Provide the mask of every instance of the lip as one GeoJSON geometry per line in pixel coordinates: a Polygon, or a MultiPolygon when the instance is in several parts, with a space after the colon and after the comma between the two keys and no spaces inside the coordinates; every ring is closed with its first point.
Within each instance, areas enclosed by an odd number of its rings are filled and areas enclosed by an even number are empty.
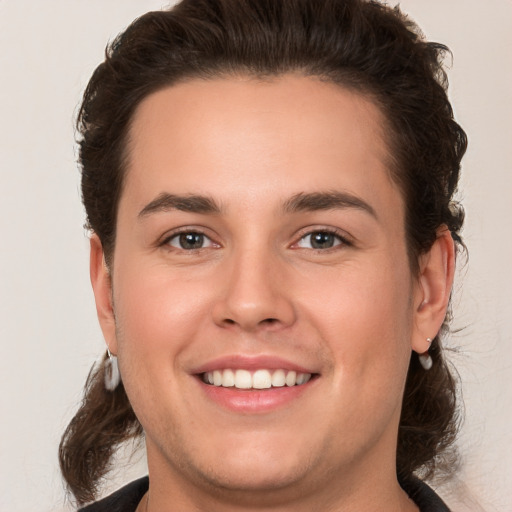
{"type": "Polygon", "coordinates": [[[254,356],[231,355],[218,358],[199,366],[193,370],[194,377],[207,400],[228,411],[243,414],[262,414],[267,413],[291,406],[316,386],[318,379],[318,371],[279,357],[263,355],[254,356]],[[277,387],[259,390],[247,390],[228,387],[222,387],[206,384],[201,378],[203,373],[227,368],[254,371],[260,369],[280,369],[302,373],[309,373],[313,375],[312,379],[306,383],[301,385],[277,387]]]}
{"type": "Polygon", "coordinates": [[[250,356],[240,355],[230,355],[218,358],[205,363],[195,368],[190,372],[193,374],[200,374],[217,370],[228,369],[244,369],[250,371],[255,371],[259,369],[267,369],[272,370],[281,369],[291,371],[295,371],[298,373],[308,373],[315,374],[319,372],[315,369],[306,367],[283,358],[267,355],[250,356]]]}
{"type": "Polygon", "coordinates": [[[197,380],[203,392],[208,399],[224,409],[237,413],[246,414],[261,414],[271,412],[291,405],[309,391],[316,384],[317,378],[314,378],[306,383],[298,386],[273,388],[262,390],[241,390],[234,388],[219,387],[207,384],[198,379],[197,380]]]}

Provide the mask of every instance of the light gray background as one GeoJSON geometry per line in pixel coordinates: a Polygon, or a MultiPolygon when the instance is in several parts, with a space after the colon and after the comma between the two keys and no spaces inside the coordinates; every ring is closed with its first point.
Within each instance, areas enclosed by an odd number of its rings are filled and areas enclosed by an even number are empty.
{"type": "MultiPolygon", "coordinates": [[[[90,365],[104,350],[88,279],[88,245],[84,230],[74,143],[73,119],[82,90],[95,66],[101,61],[105,44],[138,15],[166,4],[159,0],[0,0],[0,346],[0,512],[68,511],[55,457],[60,435],[75,410],[90,365]]],[[[467,227],[463,230],[470,254],[469,264],[459,273],[454,302],[456,317],[454,327],[465,328],[451,338],[450,344],[460,349],[452,358],[462,375],[466,420],[459,442],[464,456],[459,481],[441,490],[456,510],[476,510],[471,495],[488,511],[512,512],[512,388],[511,384],[512,300],[512,99],[512,4],[511,0],[402,0],[401,5],[421,26],[430,39],[447,43],[455,55],[449,74],[456,117],[469,134],[470,147],[466,158],[460,196],[467,210],[467,227]]],[[[121,470],[109,488],[146,471],[141,461],[129,471],[121,470]]]]}

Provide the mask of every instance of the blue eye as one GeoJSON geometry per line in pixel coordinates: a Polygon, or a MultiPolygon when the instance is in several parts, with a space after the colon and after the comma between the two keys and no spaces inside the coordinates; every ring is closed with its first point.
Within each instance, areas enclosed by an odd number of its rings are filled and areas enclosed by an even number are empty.
{"type": "Polygon", "coordinates": [[[301,248],[324,249],[329,249],[342,244],[344,241],[341,237],[331,232],[327,231],[317,231],[310,233],[301,238],[297,245],[301,248]]]}
{"type": "Polygon", "coordinates": [[[213,244],[209,238],[203,234],[198,232],[183,232],[168,238],[167,244],[173,247],[184,250],[196,250],[212,246],[213,244]]]}

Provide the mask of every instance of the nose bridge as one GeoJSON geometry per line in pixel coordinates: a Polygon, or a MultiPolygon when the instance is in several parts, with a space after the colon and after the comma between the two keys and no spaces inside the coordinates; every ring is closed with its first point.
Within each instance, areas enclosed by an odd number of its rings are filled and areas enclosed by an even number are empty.
{"type": "Polygon", "coordinates": [[[271,248],[261,242],[244,245],[234,248],[230,257],[225,263],[224,274],[224,285],[222,293],[215,307],[215,320],[218,324],[227,325],[237,324],[240,328],[250,331],[261,329],[278,328],[293,323],[295,316],[292,302],[284,285],[284,272],[283,263],[271,248]]]}

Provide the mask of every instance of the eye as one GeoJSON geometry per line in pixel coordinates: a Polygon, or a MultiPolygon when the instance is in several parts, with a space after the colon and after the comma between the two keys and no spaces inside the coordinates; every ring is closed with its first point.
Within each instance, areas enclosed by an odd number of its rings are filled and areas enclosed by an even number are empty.
{"type": "Polygon", "coordinates": [[[341,236],[329,231],[316,231],[307,234],[300,239],[296,247],[303,248],[320,249],[329,249],[342,244],[348,244],[341,236]]]}
{"type": "Polygon", "coordinates": [[[166,244],[181,250],[196,250],[211,247],[214,245],[211,239],[205,235],[199,232],[189,231],[191,232],[184,232],[174,235],[167,239],[166,244]]]}

